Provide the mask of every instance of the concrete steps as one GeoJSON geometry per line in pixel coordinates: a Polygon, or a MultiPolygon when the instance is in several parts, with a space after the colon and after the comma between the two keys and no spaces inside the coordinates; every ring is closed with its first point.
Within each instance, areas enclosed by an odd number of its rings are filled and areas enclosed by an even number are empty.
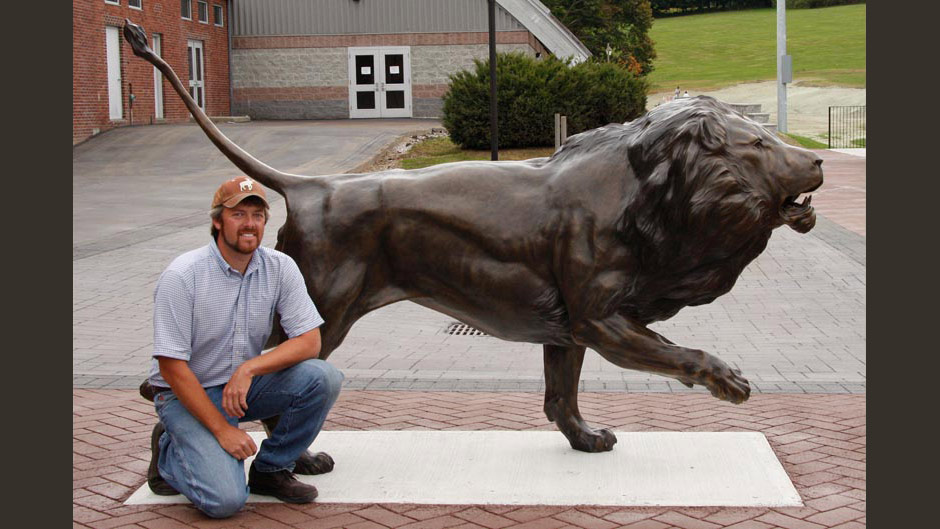
{"type": "Polygon", "coordinates": [[[776,132],[776,124],[769,124],[770,114],[762,111],[761,104],[753,104],[731,103],[730,106],[738,113],[753,120],[762,125],[771,132],[776,132]]]}
{"type": "Polygon", "coordinates": [[[730,106],[737,112],[743,115],[746,115],[750,113],[757,113],[761,112],[761,104],[741,104],[731,103],[730,106]]]}

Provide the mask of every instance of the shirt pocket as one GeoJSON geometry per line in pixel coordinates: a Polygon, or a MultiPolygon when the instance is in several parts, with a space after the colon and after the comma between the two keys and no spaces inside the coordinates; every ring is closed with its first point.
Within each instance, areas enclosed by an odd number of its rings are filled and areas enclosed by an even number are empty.
{"type": "Polygon", "coordinates": [[[251,342],[255,344],[264,343],[271,332],[273,323],[273,318],[275,311],[275,305],[273,301],[273,295],[271,299],[266,296],[261,296],[252,300],[249,306],[247,323],[251,342]]]}

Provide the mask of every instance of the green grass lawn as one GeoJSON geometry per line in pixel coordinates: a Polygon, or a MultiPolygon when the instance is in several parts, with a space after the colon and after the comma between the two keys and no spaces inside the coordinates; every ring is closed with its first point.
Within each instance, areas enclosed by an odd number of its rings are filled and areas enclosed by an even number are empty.
{"type": "MultiPolygon", "coordinates": [[[[442,138],[433,138],[419,143],[402,157],[400,167],[404,169],[414,169],[452,162],[470,160],[490,160],[492,153],[488,150],[463,150],[452,142],[448,137],[442,138]]],[[[554,148],[526,148],[524,149],[500,149],[499,154],[499,160],[522,160],[540,157],[549,156],[554,152],[554,148]]]]}
{"type": "Polygon", "coordinates": [[[792,134],[785,134],[794,140],[798,145],[806,148],[815,149],[824,149],[829,148],[827,144],[808,137],[792,134]]]}
{"type": "MultiPolygon", "coordinates": [[[[653,85],[651,93],[670,91],[678,85],[685,89],[700,91],[716,89],[744,82],[776,79],[776,9],[756,9],[656,19],[650,32],[656,51],[655,68],[649,77],[653,85]]],[[[793,56],[794,82],[823,86],[865,87],[866,63],[866,5],[861,4],[815,9],[787,9],[787,52],[793,56]]]]}

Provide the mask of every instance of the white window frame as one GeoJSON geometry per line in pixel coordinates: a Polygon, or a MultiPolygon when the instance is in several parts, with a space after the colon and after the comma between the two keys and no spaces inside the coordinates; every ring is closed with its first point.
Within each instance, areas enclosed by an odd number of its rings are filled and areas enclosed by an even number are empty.
{"type": "Polygon", "coordinates": [[[185,20],[192,20],[192,0],[181,0],[181,18],[185,20]],[[189,16],[182,16],[182,2],[186,2],[187,3],[189,7],[188,12],[189,12],[189,16]]]}
{"type": "Polygon", "coordinates": [[[142,0],[137,0],[137,4],[136,6],[132,4],[132,0],[128,0],[128,7],[132,9],[138,10],[142,10],[142,0]]]}
{"type": "Polygon", "coordinates": [[[220,27],[224,27],[224,14],[223,7],[218,4],[213,4],[213,18],[215,19],[213,22],[215,26],[220,27]],[[219,15],[216,20],[215,14],[217,9],[219,15]]]}
{"type": "Polygon", "coordinates": [[[197,17],[199,22],[205,24],[209,24],[209,19],[208,0],[197,0],[197,17]],[[202,13],[200,7],[205,7],[205,20],[202,19],[202,13]]]}
{"type": "Polygon", "coordinates": [[[116,5],[120,5],[120,0],[105,0],[103,1],[107,4],[116,5]]]}

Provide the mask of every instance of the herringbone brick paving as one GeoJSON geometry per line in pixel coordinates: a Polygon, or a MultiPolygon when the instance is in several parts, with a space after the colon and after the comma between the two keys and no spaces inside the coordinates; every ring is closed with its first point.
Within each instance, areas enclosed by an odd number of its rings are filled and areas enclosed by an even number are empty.
{"type": "MultiPolygon", "coordinates": [[[[579,399],[583,415],[594,425],[621,431],[758,431],[765,434],[806,505],[799,508],[655,508],[459,505],[354,504],[250,504],[232,519],[212,520],[188,505],[123,506],[123,501],[143,483],[149,458],[149,434],[156,417],[151,405],[131,390],[74,389],[73,394],[73,527],[102,529],[251,528],[287,529],[370,528],[612,528],[655,529],[684,528],[784,529],[860,528],[866,526],[866,431],[864,395],[760,394],[755,396],[739,407],[700,394],[610,393],[581,393],[579,399]]],[[[542,413],[541,393],[505,393],[358,391],[343,391],[326,424],[326,430],[531,430],[554,430],[542,413]]],[[[256,422],[246,425],[247,429],[262,430],[256,422]]]]}

